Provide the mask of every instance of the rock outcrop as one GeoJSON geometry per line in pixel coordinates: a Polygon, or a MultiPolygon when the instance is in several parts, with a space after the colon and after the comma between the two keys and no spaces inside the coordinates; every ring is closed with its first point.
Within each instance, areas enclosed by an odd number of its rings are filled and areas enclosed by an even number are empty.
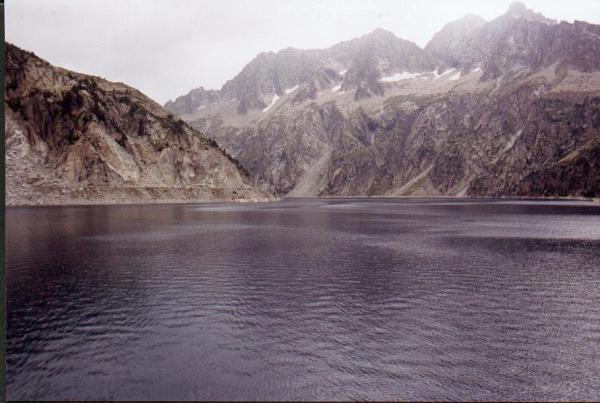
{"type": "Polygon", "coordinates": [[[269,184],[271,190],[277,195],[475,195],[498,196],[592,196],[600,194],[598,159],[600,136],[600,26],[582,22],[558,23],[515,2],[505,14],[489,22],[472,15],[447,25],[424,49],[382,30],[323,50],[290,50],[260,55],[218,92],[221,99],[180,115],[193,126],[210,133],[255,176],[269,184]]]}
{"type": "Polygon", "coordinates": [[[6,201],[7,205],[86,203],[127,203],[131,202],[266,199],[266,193],[259,189],[243,167],[216,144],[136,90],[125,85],[55,67],[31,53],[7,43],[6,48],[6,201]]]}
{"type": "Polygon", "coordinates": [[[393,33],[382,29],[377,29],[372,32],[359,38],[340,43],[328,49],[303,50],[288,48],[276,53],[270,52],[261,53],[243,68],[238,75],[224,84],[221,90],[208,92],[201,87],[164,105],[167,109],[182,116],[206,111],[202,109],[213,104],[224,110],[229,110],[241,115],[264,110],[281,98],[289,94],[294,104],[316,99],[321,91],[327,91],[334,87],[343,92],[352,91],[357,100],[384,93],[384,87],[380,79],[388,75],[394,80],[394,74],[403,73],[426,73],[436,68],[436,60],[422,49],[412,42],[397,38],[393,33]],[[212,102],[205,102],[209,96],[219,99],[212,102]]]}
{"type": "Polygon", "coordinates": [[[481,17],[471,14],[466,14],[463,18],[449,23],[442,28],[426,45],[425,50],[432,55],[441,60],[454,67],[459,66],[466,56],[468,49],[464,49],[465,42],[469,36],[474,34],[488,22],[481,17]]]}

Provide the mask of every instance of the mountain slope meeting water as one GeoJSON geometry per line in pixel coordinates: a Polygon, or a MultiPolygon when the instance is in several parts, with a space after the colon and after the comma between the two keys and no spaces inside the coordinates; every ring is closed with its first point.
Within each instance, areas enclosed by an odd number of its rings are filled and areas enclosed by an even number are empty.
{"type": "Polygon", "coordinates": [[[6,44],[6,192],[8,205],[84,203],[116,203],[166,201],[239,200],[263,200],[270,196],[257,187],[246,170],[215,143],[138,91],[121,83],[113,83],[97,77],[77,73],[53,66],[38,57],[11,44],[6,44]]]}
{"type": "Polygon", "coordinates": [[[592,197],[600,195],[600,26],[579,21],[572,23],[552,21],[516,2],[505,14],[491,21],[470,14],[444,27],[423,49],[380,28],[364,36],[324,49],[302,50],[292,48],[260,54],[219,90],[196,89],[164,106],[194,126],[209,133],[258,178],[268,183],[272,192],[279,195],[369,195],[574,196],[592,197]]]}

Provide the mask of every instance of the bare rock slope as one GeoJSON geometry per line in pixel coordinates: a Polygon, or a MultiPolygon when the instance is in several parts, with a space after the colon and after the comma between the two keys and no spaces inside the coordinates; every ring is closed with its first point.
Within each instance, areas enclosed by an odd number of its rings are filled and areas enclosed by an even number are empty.
{"type": "Polygon", "coordinates": [[[276,195],[395,195],[594,196],[600,193],[600,26],[577,21],[557,23],[515,2],[505,14],[491,21],[469,15],[443,28],[424,49],[380,29],[362,37],[320,50],[291,49],[260,55],[219,91],[191,93],[165,105],[196,127],[209,133],[254,175],[268,183],[276,195]]]}
{"type": "Polygon", "coordinates": [[[84,203],[221,200],[249,200],[266,199],[266,193],[256,187],[246,170],[215,143],[138,91],[125,85],[55,67],[31,53],[7,43],[6,50],[6,192],[8,205],[84,203]]]}

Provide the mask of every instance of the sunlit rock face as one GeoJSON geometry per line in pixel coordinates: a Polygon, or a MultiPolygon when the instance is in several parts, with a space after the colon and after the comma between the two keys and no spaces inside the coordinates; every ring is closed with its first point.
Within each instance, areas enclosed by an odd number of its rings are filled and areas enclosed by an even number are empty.
{"type": "MultiPolygon", "coordinates": [[[[487,195],[554,196],[587,196],[600,194],[599,158],[600,142],[600,26],[581,22],[569,23],[552,21],[516,2],[505,14],[489,22],[472,14],[446,25],[423,49],[382,29],[324,50],[287,50],[259,55],[218,92],[220,99],[212,103],[200,102],[187,109],[170,108],[194,126],[212,135],[255,176],[268,183],[273,193],[286,195],[487,195]]],[[[174,102],[183,104],[192,102],[193,91],[174,102]]]]}
{"type": "Polygon", "coordinates": [[[265,198],[265,193],[254,186],[247,172],[215,143],[136,90],[125,85],[55,67],[31,53],[7,43],[6,48],[6,184],[7,204],[39,204],[141,202],[166,200],[185,201],[212,199],[250,199],[265,198]]]}

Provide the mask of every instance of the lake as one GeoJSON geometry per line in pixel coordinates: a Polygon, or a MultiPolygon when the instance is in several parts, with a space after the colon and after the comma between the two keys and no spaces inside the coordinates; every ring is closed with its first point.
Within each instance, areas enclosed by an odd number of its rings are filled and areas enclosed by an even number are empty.
{"type": "Polygon", "coordinates": [[[274,203],[6,208],[7,300],[7,399],[178,399],[281,399],[522,400],[597,399],[600,395],[600,208],[588,202],[403,198],[342,198],[338,199],[288,199],[274,203]]]}

